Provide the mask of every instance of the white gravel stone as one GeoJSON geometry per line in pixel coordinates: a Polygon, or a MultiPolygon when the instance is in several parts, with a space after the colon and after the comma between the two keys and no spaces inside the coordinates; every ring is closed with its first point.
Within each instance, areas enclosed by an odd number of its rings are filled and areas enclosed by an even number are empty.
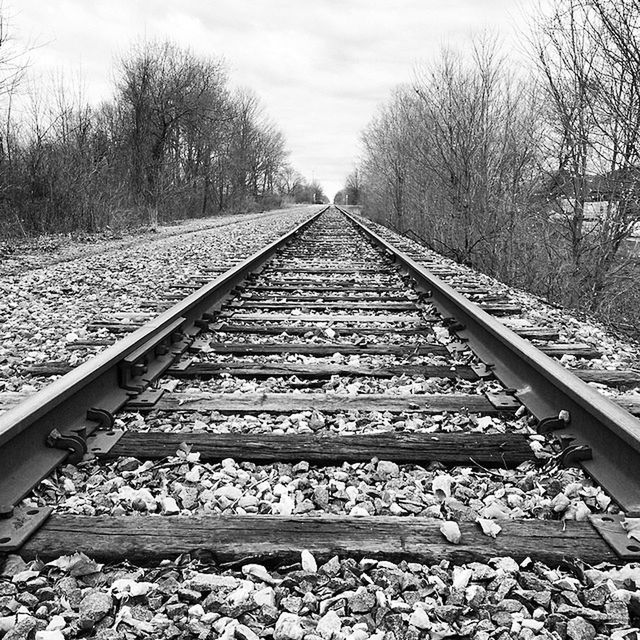
{"type": "Polygon", "coordinates": [[[433,624],[425,610],[421,608],[416,608],[411,614],[409,620],[409,624],[419,629],[423,630],[427,630],[431,628],[433,624]]]}
{"type": "Polygon", "coordinates": [[[276,602],[274,589],[271,587],[265,587],[265,588],[257,590],[253,592],[253,598],[256,603],[262,606],[264,605],[272,607],[275,607],[276,602]]]}
{"type": "Polygon", "coordinates": [[[274,640],[302,640],[305,634],[305,630],[302,625],[302,619],[297,615],[289,613],[282,613],[277,620],[275,627],[274,640]]]}
{"type": "Polygon", "coordinates": [[[258,579],[268,584],[276,584],[280,581],[274,579],[264,566],[259,564],[247,564],[242,566],[242,572],[244,575],[253,577],[258,579]]]}
{"type": "Polygon", "coordinates": [[[330,610],[322,616],[318,622],[316,629],[316,633],[327,640],[333,640],[331,639],[342,630],[342,622],[340,617],[334,610],[330,610]]]}
{"type": "Polygon", "coordinates": [[[65,640],[65,637],[61,630],[41,630],[36,632],[35,636],[35,640],[65,640]]]}
{"type": "Polygon", "coordinates": [[[314,573],[317,572],[317,563],[314,556],[307,550],[303,550],[301,553],[301,562],[303,570],[305,571],[314,573]]]}

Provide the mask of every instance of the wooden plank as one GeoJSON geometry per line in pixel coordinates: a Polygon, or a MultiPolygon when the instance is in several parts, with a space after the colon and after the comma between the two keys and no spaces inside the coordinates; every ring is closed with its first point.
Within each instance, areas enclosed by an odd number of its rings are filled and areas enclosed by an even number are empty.
{"type": "Polygon", "coordinates": [[[506,303],[498,303],[488,302],[486,303],[478,303],[479,305],[484,311],[493,315],[506,315],[519,314],[523,311],[521,305],[506,303]]]}
{"type": "Polygon", "coordinates": [[[620,387],[640,385],[640,371],[634,370],[622,370],[616,371],[597,369],[569,369],[572,373],[587,382],[593,382],[603,384],[610,386],[620,386],[620,387]]]}
{"type": "Polygon", "coordinates": [[[590,345],[579,343],[570,344],[560,343],[554,343],[556,344],[541,345],[537,345],[539,349],[548,355],[553,356],[572,355],[578,358],[592,359],[600,357],[602,354],[590,345]]]}
{"type": "MultiPolygon", "coordinates": [[[[292,335],[303,335],[315,331],[318,327],[282,325],[262,325],[234,324],[226,322],[210,324],[210,330],[233,333],[247,333],[273,335],[284,333],[292,335]]],[[[435,316],[422,316],[421,320],[422,324],[411,327],[392,328],[394,334],[406,335],[431,334],[432,332],[430,325],[424,323],[440,323],[442,319],[435,316]]],[[[387,328],[381,328],[377,326],[366,326],[358,325],[357,328],[347,328],[331,327],[337,335],[388,335],[391,331],[387,328]]],[[[534,327],[520,327],[516,331],[521,337],[545,340],[555,340],[558,335],[557,330],[534,327]]]]}
{"type": "Polygon", "coordinates": [[[128,408],[176,412],[211,411],[248,414],[261,413],[291,413],[314,409],[329,413],[358,410],[364,412],[379,411],[437,414],[447,411],[454,412],[466,411],[488,415],[495,415],[506,412],[497,410],[483,395],[457,394],[405,395],[365,394],[350,396],[344,394],[308,393],[200,393],[165,393],[155,405],[149,406],[134,398],[127,404],[128,408]]]}
{"type": "Polygon", "coordinates": [[[257,561],[266,564],[299,562],[301,550],[308,549],[320,563],[334,556],[381,559],[397,562],[403,560],[432,564],[447,560],[458,564],[475,561],[486,563],[493,557],[509,556],[520,562],[527,557],[556,567],[569,559],[578,558],[590,565],[606,562],[621,563],[589,522],[541,520],[500,520],[501,533],[494,539],[483,534],[476,523],[460,522],[461,542],[456,545],[447,542],[439,530],[443,520],[411,517],[380,517],[358,518],[340,517],[220,516],[125,516],[121,517],[52,515],[44,525],[19,551],[26,560],[39,558],[45,561],[80,551],[99,561],[157,562],[183,554],[190,554],[220,563],[257,561]]]}
{"type": "Polygon", "coordinates": [[[114,333],[131,333],[137,330],[143,326],[143,323],[125,323],[105,321],[95,321],[87,324],[87,329],[92,331],[105,329],[114,333]]]}
{"type": "Polygon", "coordinates": [[[274,278],[269,278],[267,283],[270,288],[279,288],[283,286],[308,287],[316,290],[326,287],[334,287],[338,286],[347,287],[351,287],[357,285],[361,287],[386,287],[399,285],[399,277],[395,275],[386,278],[370,277],[365,275],[359,278],[346,276],[339,279],[321,278],[322,277],[301,279],[285,278],[276,279],[274,278]]]}
{"type": "Polygon", "coordinates": [[[338,293],[346,291],[356,293],[382,293],[397,292],[403,295],[407,293],[407,288],[397,286],[367,285],[347,283],[333,283],[330,285],[316,286],[305,284],[297,286],[289,284],[249,285],[242,287],[242,291],[252,291],[265,292],[282,291],[286,292],[307,291],[315,293],[319,292],[328,293],[338,293]]]}
{"type": "Polygon", "coordinates": [[[225,343],[211,342],[205,339],[198,339],[191,345],[190,350],[197,351],[205,347],[209,352],[224,354],[253,355],[293,353],[321,356],[330,356],[337,352],[346,355],[358,354],[377,355],[389,355],[401,357],[407,357],[425,355],[437,355],[450,356],[448,350],[440,344],[414,346],[387,344],[356,345],[352,344],[283,343],[279,344],[247,343],[225,343]]]}
{"type": "Polygon", "coordinates": [[[392,301],[378,302],[365,300],[356,302],[352,301],[317,302],[313,301],[259,301],[245,300],[236,302],[230,305],[231,308],[239,308],[249,311],[252,309],[303,309],[307,310],[340,309],[350,310],[363,309],[368,309],[398,311],[415,311],[419,309],[415,303],[409,302],[396,302],[392,301]]]}
{"type": "Polygon", "coordinates": [[[239,260],[232,260],[227,264],[223,265],[211,266],[203,267],[201,270],[206,273],[216,273],[225,272],[233,268],[242,262],[239,260]]]}
{"type": "Polygon", "coordinates": [[[239,361],[218,363],[204,362],[191,364],[185,369],[170,368],[167,373],[175,377],[183,378],[204,377],[213,377],[226,374],[238,377],[263,378],[275,376],[295,376],[299,378],[329,378],[334,375],[345,376],[367,376],[379,378],[389,378],[403,375],[472,380],[477,380],[478,376],[471,367],[462,366],[452,367],[444,365],[405,365],[378,367],[374,366],[353,366],[340,364],[314,363],[258,363],[239,361]]]}
{"type": "Polygon", "coordinates": [[[468,285],[460,287],[454,287],[459,293],[476,295],[475,294],[481,295],[489,293],[489,290],[484,287],[480,286],[472,285],[468,285]]]}
{"type": "Polygon", "coordinates": [[[63,375],[75,368],[65,361],[52,361],[49,362],[34,364],[24,369],[25,374],[36,376],[44,376],[63,375]]]}
{"type": "Polygon", "coordinates": [[[281,274],[304,274],[308,273],[335,274],[348,274],[373,273],[396,274],[398,271],[387,267],[373,267],[369,266],[365,267],[358,266],[332,267],[306,267],[302,268],[296,267],[291,267],[284,265],[269,265],[267,269],[262,274],[267,275],[272,273],[281,274]]]}
{"type": "MultiPolygon", "coordinates": [[[[269,267],[273,267],[279,269],[300,269],[304,271],[308,269],[321,269],[336,270],[336,257],[342,258],[346,251],[341,251],[331,256],[319,256],[316,247],[314,251],[305,251],[307,255],[301,258],[297,255],[297,251],[286,256],[280,253],[269,263],[269,267]]],[[[376,264],[380,262],[379,256],[374,256],[369,260],[365,260],[361,258],[350,258],[342,260],[337,268],[359,269],[363,268],[370,269],[376,264]]],[[[392,263],[388,262],[384,265],[388,268],[392,263]]]]}
{"type": "MultiPolygon", "coordinates": [[[[368,294],[359,296],[353,295],[311,294],[297,294],[277,295],[266,293],[256,295],[252,292],[240,294],[240,298],[248,302],[267,302],[275,300],[285,300],[289,302],[395,302],[401,302],[406,303],[410,300],[408,295],[394,296],[387,295],[385,296],[368,294]]],[[[415,295],[413,300],[418,299],[415,295]]]]}
{"type": "Polygon", "coordinates": [[[220,313],[219,317],[231,318],[235,321],[277,322],[296,321],[315,323],[321,322],[330,323],[371,323],[375,322],[406,323],[414,323],[421,320],[419,315],[410,316],[406,315],[383,314],[377,315],[353,314],[288,314],[268,313],[254,314],[240,313],[232,309],[220,313]]]}
{"type": "Polygon", "coordinates": [[[319,436],[307,434],[252,434],[234,433],[216,434],[203,432],[197,433],[169,433],[160,431],[142,432],[126,432],[107,455],[100,457],[115,458],[122,456],[143,459],[159,459],[174,455],[181,444],[191,445],[203,461],[213,461],[231,458],[265,464],[275,462],[297,462],[303,460],[319,465],[341,464],[345,461],[354,462],[368,462],[375,457],[396,462],[426,465],[432,461],[450,464],[474,464],[507,466],[512,467],[535,458],[526,437],[520,434],[492,434],[448,433],[428,434],[394,433],[342,436],[319,436]]]}
{"type": "MultiPolygon", "coordinates": [[[[295,353],[327,356],[337,352],[344,354],[368,354],[391,355],[402,357],[408,357],[420,355],[450,355],[445,345],[437,344],[406,345],[388,344],[356,345],[352,344],[321,344],[299,343],[266,344],[260,343],[224,343],[210,342],[205,339],[198,339],[192,344],[191,350],[195,351],[202,350],[204,345],[208,345],[210,351],[218,353],[251,354],[295,353]]],[[[589,358],[597,357],[598,353],[588,346],[584,347],[580,345],[540,345],[540,350],[549,355],[555,356],[567,353],[581,357],[589,358]]],[[[313,329],[309,326],[308,331],[313,329]]]]}
{"type": "Polygon", "coordinates": [[[516,333],[522,337],[529,339],[546,340],[554,341],[559,339],[559,331],[557,328],[549,327],[519,326],[517,327],[509,327],[516,333]]]}
{"type": "Polygon", "coordinates": [[[100,346],[111,346],[116,342],[116,338],[93,338],[95,339],[88,338],[90,339],[78,340],[66,344],[65,346],[67,350],[76,350],[93,347],[100,346]]]}
{"type": "MultiPolygon", "coordinates": [[[[228,333],[242,333],[249,334],[278,335],[284,333],[291,335],[303,335],[317,333],[322,336],[323,329],[319,327],[306,325],[295,326],[283,324],[278,325],[236,324],[225,322],[209,324],[210,330],[228,333]]],[[[343,335],[348,336],[355,335],[386,335],[390,334],[390,329],[377,326],[358,325],[357,327],[342,327],[332,326],[331,328],[337,336],[343,335]]],[[[441,318],[431,317],[421,317],[421,323],[411,327],[394,327],[392,333],[396,335],[417,335],[422,334],[427,335],[432,334],[432,327],[424,322],[434,323],[441,322],[441,318]]]]}

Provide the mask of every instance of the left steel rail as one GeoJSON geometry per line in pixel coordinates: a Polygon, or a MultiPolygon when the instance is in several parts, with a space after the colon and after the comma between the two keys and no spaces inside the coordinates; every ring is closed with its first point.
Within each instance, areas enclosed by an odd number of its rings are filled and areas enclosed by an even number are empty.
{"type": "MultiPolygon", "coordinates": [[[[0,516],[6,521],[16,516],[14,508],[37,484],[62,463],[78,461],[88,451],[97,450],[97,441],[103,442],[116,435],[112,429],[114,413],[123,407],[131,397],[143,392],[186,350],[199,330],[198,324],[208,321],[207,315],[219,309],[226,298],[248,275],[259,270],[278,250],[326,211],[325,207],[270,244],[188,296],[138,330],[89,360],[0,416],[0,516]]],[[[0,526],[0,548],[4,540],[0,526]]],[[[32,510],[34,516],[38,516],[37,510],[32,510]]]]}

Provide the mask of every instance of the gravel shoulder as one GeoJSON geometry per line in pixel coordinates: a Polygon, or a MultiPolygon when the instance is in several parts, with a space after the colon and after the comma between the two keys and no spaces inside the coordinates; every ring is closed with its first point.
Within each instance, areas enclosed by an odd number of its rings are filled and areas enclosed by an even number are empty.
{"type": "Polygon", "coordinates": [[[24,368],[32,364],[50,361],[63,361],[75,366],[99,351],[101,347],[70,351],[67,346],[80,339],[110,337],[107,330],[87,331],[87,325],[97,318],[119,314],[149,313],[140,302],[149,299],[153,300],[168,292],[176,282],[206,274],[204,270],[214,264],[228,264],[233,260],[250,255],[306,219],[318,207],[306,206],[248,217],[230,216],[211,222],[212,228],[199,228],[206,223],[199,221],[170,229],[149,242],[146,237],[101,243],[100,251],[70,247],[75,253],[68,259],[53,261],[47,254],[42,260],[44,266],[24,265],[22,269],[0,276],[0,391],[30,393],[41,387],[43,382],[22,373],[24,368]]]}

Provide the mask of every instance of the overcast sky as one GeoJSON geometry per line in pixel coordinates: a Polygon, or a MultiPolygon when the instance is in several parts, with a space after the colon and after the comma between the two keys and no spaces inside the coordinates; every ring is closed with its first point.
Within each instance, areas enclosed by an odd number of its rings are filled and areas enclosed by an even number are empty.
{"type": "Polygon", "coordinates": [[[431,59],[445,43],[464,46],[470,34],[487,28],[499,31],[508,48],[517,46],[517,32],[522,19],[521,3],[506,0],[4,0],[14,38],[40,44],[31,54],[32,69],[39,74],[60,73],[83,77],[88,99],[96,102],[111,96],[113,60],[136,40],[169,38],[197,53],[225,58],[233,85],[252,88],[261,98],[268,113],[285,133],[292,163],[306,178],[320,180],[330,198],[342,186],[359,155],[359,134],[395,85],[410,80],[416,64],[431,59]]]}

